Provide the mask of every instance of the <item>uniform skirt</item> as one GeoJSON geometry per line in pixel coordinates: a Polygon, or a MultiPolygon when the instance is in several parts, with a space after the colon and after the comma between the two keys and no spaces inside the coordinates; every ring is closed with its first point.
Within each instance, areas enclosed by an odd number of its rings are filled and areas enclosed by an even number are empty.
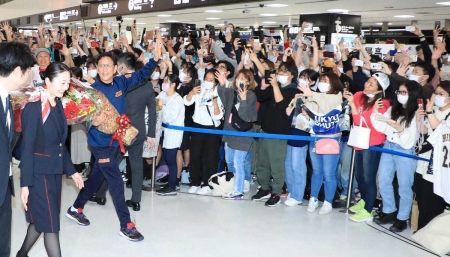
{"type": "Polygon", "coordinates": [[[35,225],[36,231],[44,233],[57,233],[60,229],[60,215],[61,197],[62,175],[42,174],[36,174],[34,177],[33,186],[29,186],[28,210],[26,213],[26,221],[35,225]]]}

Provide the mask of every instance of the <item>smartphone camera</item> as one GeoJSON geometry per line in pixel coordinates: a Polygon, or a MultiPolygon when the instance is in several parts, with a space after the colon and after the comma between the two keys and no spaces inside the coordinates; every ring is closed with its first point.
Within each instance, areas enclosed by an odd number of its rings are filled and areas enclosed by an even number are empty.
{"type": "Polygon", "coordinates": [[[265,73],[265,82],[266,84],[270,84],[270,79],[272,74],[276,74],[276,70],[266,70],[265,73]]]}

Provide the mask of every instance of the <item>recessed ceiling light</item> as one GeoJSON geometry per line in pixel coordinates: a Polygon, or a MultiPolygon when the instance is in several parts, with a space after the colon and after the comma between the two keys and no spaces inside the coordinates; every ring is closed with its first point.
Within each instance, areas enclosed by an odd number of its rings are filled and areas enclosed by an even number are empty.
{"type": "Polygon", "coordinates": [[[137,25],[145,25],[147,23],[143,22],[136,22],[137,25]]]}
{"type": "Polygon", "coordinates": [[[222,23],[221,24],[217,24],[217,26],[221,27],[226,25],[222,23]]]}
{"type": "Polygon", "coordinates": [[[438,2],[435,4],[442,5],[450,5],[450,2],[446,1],[448,2],[438,2]]]}
{"type": "Polygon", "coordinates": [[[220,20],[220,18],[216,17],[209,17],[205,19],[209,20],[220,20]]]}
{"type": "Polygon", "coordinates": [[[169,14],[160,14],[156,16],[160,17],[170,17],[173,15],[169,14]]]}
{"type": "Polygon", "coordinates": [[[166,22],[173,23],[177,23],[180,21],[174,20],[166,20],[166,22]]]}
{"type": "Polygon", "coordinates": [[[80,22],[76,22],[76,25],[82,25],[82,23],[80,22]]]}
{"type": "Polygon", "coordinates": [[[289,5],[285,4],[264,4],[265,7],[272,7],[277,8],[286,7],[289,5]]]}
{"type": "Polygon", "coordinates": [[[346,9],[330,9],[328,10],[327,11],[327,12],[342,13],[347,13],[350,11],[346,9]]]}
{"type": "MultiPolygon", "coordinates": [[[[374,24],[379,25],[380,25],[380,26],[384,24],[381,22],[377,23],[374,24]]],[[[389,21],[388,25],[392,25],[391,21],[390,23],[389,21]]]]}
{"type": "Polygon", "coordinates": [[[209,13],[221,13],[224,11],[220,10],[207,10],[204,12],[209,13]]]}
{"type": "Polygon", "coordinates": [[[410,15],[397,15],[393,17],[397,18],[413,18],[416,16],[410,15]]]}
{"type": "Polygon", "coordinates": [[[276,22],[274,21],[265,21],[261,23],[265,24],[276,24],[276,22]]]}
{"type": "Polygon", "coordinates": [[[267,13],[263,13],[259,15],[262,17],[272,17],[277,16],[277,14],[267,13]]]}
{"type": "Polygon", "coordinates": [[[122,19],[124,20],[134,20],[134,18],[126,17],[124,18],[122,19]]]}

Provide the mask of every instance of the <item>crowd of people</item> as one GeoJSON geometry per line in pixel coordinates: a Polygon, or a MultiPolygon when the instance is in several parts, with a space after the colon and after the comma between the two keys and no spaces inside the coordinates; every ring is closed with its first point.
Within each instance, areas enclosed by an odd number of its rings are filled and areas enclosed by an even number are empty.
{"type": "MultiPolygon", "coordinates": [[[[0,139],[7,149],[0,149],[1,184],[0,225],[10,223],[11,215],[10,161],[12,154],[20,160],[21,197],[29,226],[25,240],[17,256],[25,256],[43,232],[48,256],[61,256],[58,237],[59,225],[61,182],[63,172],[72,178],[81,191],[66,213],[67,217],[84,226],[91,225],[83,209],[89,199],[104,205],[106,189],[110,191],[115,209],[120,222],[120,234],[130,240],[139,241],[144,239],[131,220],[128,207],[139,212],[147,160],[142,158],[144,146],[158,148],[156,163],[168,165],[167,184],[155,191],[160,196],[176,195],[180,186],[182,171],[189,171],[189,194],[211,195],[210,177],[225,168],[234,174],[234,189],[221,195],[226,200],[241,200],[249,193],[254,174],[259,188],[250,198],[272,208],[282,202],[281,195],[288,193],[284,205],[295,208],[308,199],[307,211],[323,215],[330,214],[336,199],[345,199],[349,190],[352,199],[361,198],[350,208],[352,221],[359,222],[373,220],[379,224],[391,224],[390,231],[399,232],[406,230],[414,198],[419,204],[418,228],[422,228],[446,208],[448,192],[443,185],[449,182],[441,173],[448,169],[446,148],[440,126],[445,126],[450,113],[450,82],[444,68],[450,65],[445,40],[438,40],[439,29],[434,29],[434,44],[430,46],[417,25],[413,33],[419,38],[420,44],[415,50],[416,60],[412,60],[410,52],[395,41],[395,50],[379,55],[370,52],[357,37],[351,49],[342,41],[337,45],[319,47],[317,39],[303,34],[303,27],[296,36],[285,34],[272,37],[240,38],[234,25],[229,22],[216,37],[208,32],[170,38],[157,29],[152,38],[140,37],[135,26],[131,26],[132,42],[124,34],[116,35],[105,23],[89,32],[69,29],[47,30],[42,23],[30,38],[17,33],[5,22],[2,26],[0,53],[0,95],[3,102],[0,122],[5,129],[0,139]],[[71,126],[71,153],[64,146],[69,133],[60,99],[69,86],[71,77],[82,81],[104,94],[120,114],[127,114],[139,131],[137,138],[127,149],[132,198],[125,200],[124,183],[119,166],[123,156],[117,142],[111,143],[113,137],[85,124],[71,126]],[[8,104],[8,94],[26,86],[30,77],[34,86],[43,85],[47,92],[41,101],[27,104],[21,115],[22,130],[19,142],[13,147],[13,115],[8,104]],[[312,141],[284,140],[186,132],[165,127],[158,136],[158,118],[164,124],[177,126],[241,132],[253,132],[313,137],[312,141]],[[349,146],[346,141],[353,127],[369,128],[368,146],[384,148],[382,152],[349,146]],[[354,149],[356,182],[353,189],[347,185],[352,149],[354,149]],[[77,164],[90,163],[90,174],[85,182],[71,162],[77,164]],[[382,206],[375,215],[376,200],[381,197],[382,206]],[[413,159],[415,155],[442,163],[413,159]],[[436,182],[442,190],[436,194],[436,182]]],[[[2,241],[1,251],[9,251],[9,242],[2,241]]]]}

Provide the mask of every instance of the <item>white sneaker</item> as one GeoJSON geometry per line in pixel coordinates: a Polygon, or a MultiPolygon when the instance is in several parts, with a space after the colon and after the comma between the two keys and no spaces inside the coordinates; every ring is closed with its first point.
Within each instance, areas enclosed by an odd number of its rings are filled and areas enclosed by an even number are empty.
{"type": "Polygon", "coordinates": [[[245,180],[244,183],[244,193],[248,193],[250,190],[250,182],[247,180],[245,180]]]}
{"type": "Polygon", "coordinates": [[[328,214],[332,212],[332,204],[326,201],[325,201],[322,206],[319,212],[320,215],[323,215],[328,214]]]}
{"type": "Polygon", "coordinates": [[[297,201],[296,199],[292,198],[289,197],[284,203],[286,206],[292,207],[294,206],[301,205],[302,203],[302,201],[297,201]]]}
{"type": "Polygon", "coordinates": [[[197,192],[197,194],[202,195],[206,195],[210,193],[212,191],[210,187],[208,186],[203,186],[205,187],[201,187],[197,192]]]}
{"type": "Polygon", "coordinates": [[[309,200],[307,211],[309,212],[313,212],[317,209],[319,204],[318,200],[313,197],[312,196],[309,200]]]}
{"type": "Polygon", "coordinates": [[[198,186],[191,186],[188,191],[188,193],[192,194],[196,194],[198,192],[199,188],[198,186]]]}

